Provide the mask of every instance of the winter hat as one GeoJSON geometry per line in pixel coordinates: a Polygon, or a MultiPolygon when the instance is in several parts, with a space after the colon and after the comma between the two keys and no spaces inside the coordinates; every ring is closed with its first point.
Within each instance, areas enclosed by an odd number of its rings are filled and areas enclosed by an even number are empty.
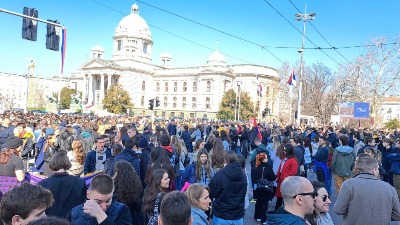
{"type": "Polygon", "coordinates": [[[15,149],[23,145],[23,143],[22,139],[16,136],[11,136],[7,138],[6,143],[6,147],[9,149],[15,149]]]}
{"type": "Polygon", "coordinates": [[[146,148],[148,146],[148,142],[146,138],[141,138],[138,143],[138,147],[141,148],[146,148]]]}

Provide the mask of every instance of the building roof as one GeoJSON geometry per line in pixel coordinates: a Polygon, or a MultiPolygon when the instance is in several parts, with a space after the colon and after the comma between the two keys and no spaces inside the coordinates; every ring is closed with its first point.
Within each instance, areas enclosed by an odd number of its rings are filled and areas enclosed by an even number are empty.
{"type": "Polygon", "coordinates": [[[137,4],[133,4],[131,8],[131,13],[127,16],[126,16],[121,20],[116,28],[116,33],[121,31],[122,32],[126,35],[131,36],[136,36],[139,34],[150,36],[151,34],[149,27],[147,23],[139,14],[139,7],[137,4]]]}

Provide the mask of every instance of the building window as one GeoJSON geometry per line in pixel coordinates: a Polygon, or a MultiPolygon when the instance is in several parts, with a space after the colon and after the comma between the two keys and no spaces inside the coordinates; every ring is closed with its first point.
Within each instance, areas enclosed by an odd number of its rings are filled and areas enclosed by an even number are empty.
{"type": "Polygon", "coordinates": [[[165,82],[165,92],[168,92],[168,82],[165,82]]]}
{"type": "Polygon", "coordinates": [[[186,97],[183,97],[182,100],[182,108],[186,108],[186,97]]]}
{"type": "Polygon", "coordinates": [[[162,113],[162,117],[164,117],[165,119],[166,113],[164,110],[162,113]]]}
{"type": "Polygon", "coordinates": [[[142,91],[145,91],[145,81],[142,81],[142,91]]]}
{"type": "Polygon", "coordinates": [[[147,46],[148,48],[147,43],[143,43],[143,53],[146,54],[147,54],[147,46]]]}
{"type": "Polygon", "coordinates": [[[178,86],[177,82],[174,82],[174,92],[177,92],[178,86]]]}
{"type": "Polygon", "coordinates": [[[173,108],[176,108],[177,106],[177,99],[175,96],[173,99],[173,108]]]}
{"type": "Polygon", "coordinates": [[[118,51],[121,51],[122,49],[122,40],[118,40],[117,43],[118,47],[118,51]]]}
{"type": "Polygon", "coordinates": [[[197,83],[195,82],[193,82],[193,92],[197,92],[197,83]]]}
{"type": "Polygon", "coordinates": [[[160,83],[158,81],[156,84],[156,91],[159,92],[160,90],[160,83]]]}
{"type": "Polygon", "coordinates": [[[207,89],[206,87],[207,92],[210,92],[211,90],[211,81],[207,81],[207,89]]]}
{"type": "Polygon", "coordinates": [[[205,106],[206,104],[206,109],[210,109],[211,108],[210,105],[210,99],[208,96],[206,99],[206,103],[205,106]]]}
{"type": "Polygon", "coordinates": [[[196,99],[194,96],[192,99],[192,109],[196,109],[197,105],[196,103],[196,99]]]}
{"type": "Polygon", "coordinates": [[[183,92],[186,92],[187,90],[187,82],[184,82],[183,85],[183,92]]]}
{"type": "Polygon", "coordinates": [[[144,106],[144,98],[146,97],[142,96],[141,99],[141,106],[144,106]]]}
{"type": "Polygon", "coordinates": [[[166,108],[168,104],[168,99],[165,95],[164,100],[164,107],[166,108]]]}
{"type": "Polygon", "coordinates": [[[175,117],[175,112],[171,112],[170,117],[175,117]]]}
{"type": "Polygon", "coordinates": [[[184,113],[182,111],[180,114],[180,118],[184,119],[184,113]]]}

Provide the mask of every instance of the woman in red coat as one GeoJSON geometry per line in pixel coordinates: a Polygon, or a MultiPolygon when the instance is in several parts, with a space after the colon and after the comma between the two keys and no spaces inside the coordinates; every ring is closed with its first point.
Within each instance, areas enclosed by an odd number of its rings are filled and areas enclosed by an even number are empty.
{"type": "Polygon", "coordinates": [[[291,176],[295,176],[297,175],[298,163],[295,157],[294,147],[290,144],[286,144],[284,147],[285,156],[284,160],[281,161],[277,174],[277,184],[276,195],[277,199],[275,209],[275,211],[282,206],[283,200],[282,195],[280,189],[280,187],[282,183],[285,178],[291,176]]]}

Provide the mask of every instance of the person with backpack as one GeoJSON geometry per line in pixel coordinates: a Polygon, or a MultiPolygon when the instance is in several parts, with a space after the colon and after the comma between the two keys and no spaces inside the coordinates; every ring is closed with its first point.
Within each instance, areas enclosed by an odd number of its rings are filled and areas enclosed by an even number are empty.
{"type": "Polygon", "coordinates": [[[114,169],[116,162],[116,161],[115,157],[120,154],[123,150],[124,149],[122,145],[120,144],[114,144],[111,149],[112,156],[105,161],[104,163],[104,167],[103,174],[106,174],[112,177],[114,176],[114,169]]]}

